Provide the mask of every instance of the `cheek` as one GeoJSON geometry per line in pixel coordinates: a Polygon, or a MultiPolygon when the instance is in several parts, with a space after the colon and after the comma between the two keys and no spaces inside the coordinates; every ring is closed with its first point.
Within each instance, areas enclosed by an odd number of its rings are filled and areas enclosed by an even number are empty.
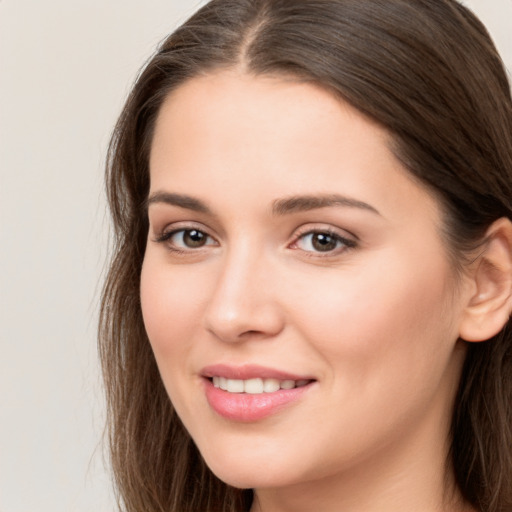
{"type": "Polygon", "coordinates": [[[419,267],[414,259],[393,251],[383,252],[375,257],[375,264],[369,261],[362,272],[352,268],[316,282],[314,294],[307,294],[307,289],[295,294],[296,301],[290,308],[303,313],[296,320],[328,364],[342,366],[342,374],[368,379],[385,371],[392,375],[398,371],[406,373],[410,364],[427,371],[433,355],[446,362],[457,336],[456,314],[451,295],[451,271],[446,261],[439,255],[432,255],[427,263],[419,267]]]}
{"type": "Polygon", "coordinates": [[[142,313],[145,327],[164,386],[175,408],[181,417],[190,417],[193,413],[194,401],[190,400],[190,377],[195,375],[191,365],[194,346],[193,342],[201,325],[201,313],[204,301],[202,297],[204,288],[200,280],[192,278],[190,271],[184,271],[178,267],[172,268],[150,252],[146,257],[142,268],[140,293],[142,313]]]}
{"type": "MultiPolygon", "coordinates": [[[[350,446],[357,452],[365,449],[364,442],[380,443],[384,438],[397,439],[406,434],[407,426],[423,417],[427,410],[447,410],[458,368],[453,366],[453,349],[457,338],[456,325],[452,317],[451,289],[447,283],[451,272],[441,259],[434,260],[420,271],[413,265],[409,265],[395,257],[381,259],[385,265],[374,268],[369,264],[362,273],[348,271],[345,275],[317,282],[324,300],[300,300],[293,306],[303,314],[295,320],[302,334],[316,353],[312,360],[322,359],[322,378],[331,400],[318,403],[315,417],[333,417],[333,404],[343,404],[340,415],[336,416],[337,428],[347,434],[337,446],[340,451],[347,450],[346,439],[351,439],[350,446]]],[[[302,299],[306,297],[303,289],[302,299]]]]}
{"type": "Polygon", "coordinates": [[[189,275],[187,279],[181,279],[179,270],[171,270],[150,253],[146,257],[142,268],[140,293],[142,313],[146,330],[158,364],[161,369],[163,364],[170,365],[177,361],[176,355],[187,352],[189,345],[186,341],[191,339],[192,331],[198,328],[201,305],[201,301],[198,295],[200,288],[189,275]]]}

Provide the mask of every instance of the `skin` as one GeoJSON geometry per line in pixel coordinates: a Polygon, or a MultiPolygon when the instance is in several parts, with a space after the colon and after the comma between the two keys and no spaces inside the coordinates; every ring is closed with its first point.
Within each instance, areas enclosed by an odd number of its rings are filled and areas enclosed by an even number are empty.
{"type": "Polygon", "coordinates": [[[147,332],[166,388],[176,410],[214,474],[231,485],[255,489],[254,511],[272,512],[321,510],[325,512],[448,511],[464,510],[453,487],[447,459],[450,416],[466,349],[458,339],[465,307],[473,290],[465,278],[455,276],[441,233],[442,213],[432,194],[412,180],[390,150],[388,133],[318,86],[278,77],[253,77],[237,71],[224,71],[190,80],[168,96],[158,117],[150,158],[151,187],[148,211],[150,226],[141,280],[141,303],[147,332]],[[217,363],[236,365],[250,363],[314,377],[315,381],[299,400],[263,420],[243,424],[220,417],[207,403],[201,369],[217,363]],[[338,194],[359,202],[275,213],[275,202],[295,196],[321,196],[338,194]],[[314,247],[311,232],[330,232],[349,241],[322,253],[314,247]],[[201,202],[204,211],[163,201],[163,192],[189,196],[201,202]],[[188,247],[183,230],[198,229],[207,236],[204,246],[188,247]],[[163,242],[162,235],[176,233],[163,242]]]}

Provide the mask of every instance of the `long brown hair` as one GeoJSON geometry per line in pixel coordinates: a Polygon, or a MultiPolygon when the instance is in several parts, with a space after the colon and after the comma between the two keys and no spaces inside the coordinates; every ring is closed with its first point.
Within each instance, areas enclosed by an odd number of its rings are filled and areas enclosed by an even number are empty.
{"type": "MultiPolygon", "coordinates": [[[[116,240],[113,257],[103,293],[99,340],[108,407],[108,430],[112,465],[121,507],[130,512],[237,512],[250,508],[251,491],[231,488],[212,475],[175,413],[162,384],[144,328],[139,300],[139,283],[148,227],[145,203],[149,188],[148,157],[156,115],[169,92],[195,76],[224,68],[240,67],[251,74],[289,74],[325,87],[386,128],[394,139],[394,152],[409,171],[436,194],[445,211],[446,242],[455,263],[462,264],[465,251],[475,245],[492,222],[501,217],[512,218],[512,105],[508,81],[501,61],[485,28],[469,11],[454,0],[212,0],[167,39],[142,71],[124,107],[111,141],[107,170],[107,189],[116,240]]],[[[464,499],[483,512],[512,511],[512,329],[510,323],[489,342],[470,344],[452,422],[451,464],[464,499]]]]}

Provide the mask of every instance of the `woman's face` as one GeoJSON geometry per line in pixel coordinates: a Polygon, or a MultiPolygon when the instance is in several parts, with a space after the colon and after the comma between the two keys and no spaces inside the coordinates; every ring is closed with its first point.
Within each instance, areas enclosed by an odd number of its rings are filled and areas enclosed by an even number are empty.
{"type": "Polygon", "coordinates": [[[141,281],[141,299],[145,325],[166,389],[179,415],[211,469],[224,481],[239,487],[274,488],[345,478],[365,467],[364,478],[387,471],[391,460],[398,472],[400,461],[417,461],[407,471],[424,471],[433,460],[444,464],[450,412],[465,351],[457,343],[459,323],[464,307],[464,283],[457,283],[441,237],[441,211],[431,195],[411,179],[390,150],[387,133],[328,92],[316,86],[282,78],[256,77],[226,71],[191,80],[172,93],[164,103],[157,121],[150,158],[149,231],[141,281]]]}

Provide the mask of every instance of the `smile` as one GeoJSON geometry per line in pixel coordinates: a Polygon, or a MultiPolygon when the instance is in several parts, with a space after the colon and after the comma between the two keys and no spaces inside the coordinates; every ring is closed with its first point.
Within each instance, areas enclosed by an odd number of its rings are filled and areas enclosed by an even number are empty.
{"type": "Polygon", "coordinates": [[[213,376],[211,380],[215,388],[219,388],[230,393],[243,393],[252,394],[273,393],[282,390],[288,390],[305,386],[311,381],[306,379],[296,380],[287,379],[285,380],[281,380],[273,378],[252,378],[243,380],[241,379],[234,379],[218,376],[213,376]]]}
{"type": "Polygon", "coordinates": [[[204,370],[202,374],[202,380],[207,401],[212,410],[218,415],[228,420],[238,422],[253,422],[262,420],[279,412],[293,405],[302,401],[302,397],[316,387],[317,380],[257,366],[232,367],[221,365],[215,365],[204,370]]]}

